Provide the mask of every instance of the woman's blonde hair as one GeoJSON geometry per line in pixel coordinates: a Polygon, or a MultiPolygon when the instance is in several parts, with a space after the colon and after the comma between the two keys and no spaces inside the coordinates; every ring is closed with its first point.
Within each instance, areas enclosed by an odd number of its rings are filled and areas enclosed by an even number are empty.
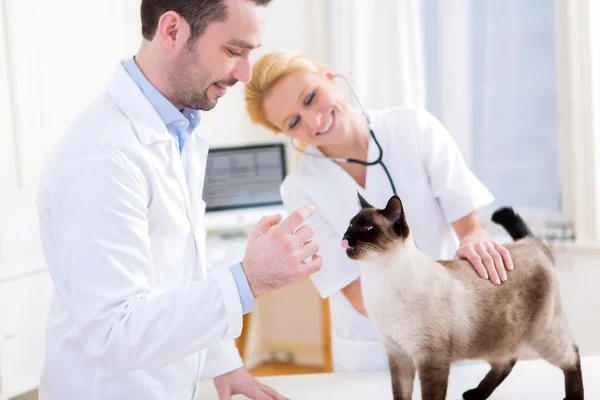
{"type": "Polygon", "coordinates": [[[262,125],[275,133],[280,133],[280,129],[274,126],[268,122],[264,113],[263,104],[266,95],[273,86],[282,79],[296,72],[325,73],[330,69],[311,60],[299,52],[290,50],[282,50],[267,54],[257,61],[253,67],[251,80],[247,85],[245,89],[245,96],[246,108],[252,122],[262,125]]]}

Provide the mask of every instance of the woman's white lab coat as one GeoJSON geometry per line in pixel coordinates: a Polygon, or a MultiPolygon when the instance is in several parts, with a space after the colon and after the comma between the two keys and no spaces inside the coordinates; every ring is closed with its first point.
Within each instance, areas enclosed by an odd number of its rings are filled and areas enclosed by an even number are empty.
{"type": "MultiPolygon", "coordinates": [[[[493,201],[493,197],[467,167],[454,141],[439,121],[423,109],[407,108],[394,108],[370,113],[371,126],[383,149],[383,159],[389,170],[406,211],[407,218],[418,247],[436,259],[452,259],[457,249],[458,240],[450,224],[493,201]]],[[[313,157],[302,154],[296,167],[288,176],[280,188],[286,209],[290,211],[305,203],[314,203],[318,211],[306,222],[316,229],[315,239],[320,245],[323,265],[321,270],[313,275],[312,279],[321,296],[330,298],[332,321],[332,348],[335,371],[357,371],[384,370],[388,368],[387,357],[371,322],[356,311],[340,290],[358,278],[360,274],[356,262],[347,258],[341,240],[350,220],[359,209],[357,190],[375,207],[383,208],[394,193],[383,170],[379,165],[367,167],[366,189],[361,188],[339,165],[327,159],[313,157]]],[[[378,158],[378,150],[372,138],[368,147],[369,161],[378,158]]],[[[308,146],[306,152],[321,154],[314,146],[308,146]]]]}
{"type": "Polygon", "coordinates": [[[202,192],[208,146],[206,140],[193,134],[184,148],[185,167],[173,138],[152,106],[120,65],[106,91],[83,112],[63,137],[46,168],[41,181],[38,200],[42,245],[55,290],[47,325],[46,356],[39,395],[41,400],[160,399],[192,400],[199,377],[213,377],[240,367],[242,363],[232,340],[242,329],[242,309],[234,279],[228,268],[208,274],[205,262],[202,192]]]}

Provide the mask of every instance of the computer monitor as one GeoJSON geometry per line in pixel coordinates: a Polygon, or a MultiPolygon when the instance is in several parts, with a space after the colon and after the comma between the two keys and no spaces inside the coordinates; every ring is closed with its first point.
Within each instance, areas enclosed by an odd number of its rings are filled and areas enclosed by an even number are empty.
{"type": "Polygon", "coordinates": [[[209,149],[203,192],[203,198],[206,203],[206,214],[205,223],[208,229],[226,230],[241,225],[253,224],[263,215],[281,212],[283,208],[279,189],[286,175],[286,164],[285,149],[283,143],[217,148],[209,149]]]}

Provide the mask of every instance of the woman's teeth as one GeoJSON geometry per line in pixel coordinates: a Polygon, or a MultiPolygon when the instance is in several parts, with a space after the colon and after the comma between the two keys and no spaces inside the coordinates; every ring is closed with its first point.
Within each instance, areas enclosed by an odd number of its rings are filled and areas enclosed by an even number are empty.
{"type": "Polygon", "coordinates": [[[325,133],[329,131],[333,125],[334,119],[333,113],[331,113],[330,116],[330,118],[326,126],[321,131],[317,133],[317,136],[325,133]]]}

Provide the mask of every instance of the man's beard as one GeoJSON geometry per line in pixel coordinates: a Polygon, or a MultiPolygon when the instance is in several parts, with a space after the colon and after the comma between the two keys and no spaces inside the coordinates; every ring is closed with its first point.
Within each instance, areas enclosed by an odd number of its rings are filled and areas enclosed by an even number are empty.
{"type": "Polygon", "coordinates": [[[217,105],[218,99],[211,100],[208,96],[208,91],[213,84],[217,84],[225,88],[232,86],[237,83],[237,79],[231,78],[210,83],[203,91],[199,92],[194,92],[189,90],[190,86],[189,85],[187,89],[188,93],[184,93],[188,96],[182,96],[186,101],[182,103],[187,107],[198,110],[208,111],[212,109],[217,105]]]}
{"type": "Polygon", "coordinates": [[[191,92],[187,93],[189,98],[183,103],[185,107],[193,109],[198,110],[208,111],[212,109],[216,106],[217,102],[216,100],[212,101],[208,98],[208,88],[200,93],[191,92]]]}
{"type": "Polygon", "coordinates": [[[212,109],[217,105],[218,99],[210,100],[207,93],[213,84],[218,84],[225,88],[231,86],[237,83],[237,79],[231,78],[210,82],[210,74],[205,70],[199,81],[200,85],[194,85],[190,77],[194,76],[198,71],[202,71],[204,68],[196,62],[195,52],[190,49],[184,51],[180,56],[176,67],[171,73],[170,83],[172,90],[174,100],[179,104],[185,107],[197,110],[208,111],[212,109]],[[204,87],[201,91],[194,90],[195,87],[204,87]]]}

